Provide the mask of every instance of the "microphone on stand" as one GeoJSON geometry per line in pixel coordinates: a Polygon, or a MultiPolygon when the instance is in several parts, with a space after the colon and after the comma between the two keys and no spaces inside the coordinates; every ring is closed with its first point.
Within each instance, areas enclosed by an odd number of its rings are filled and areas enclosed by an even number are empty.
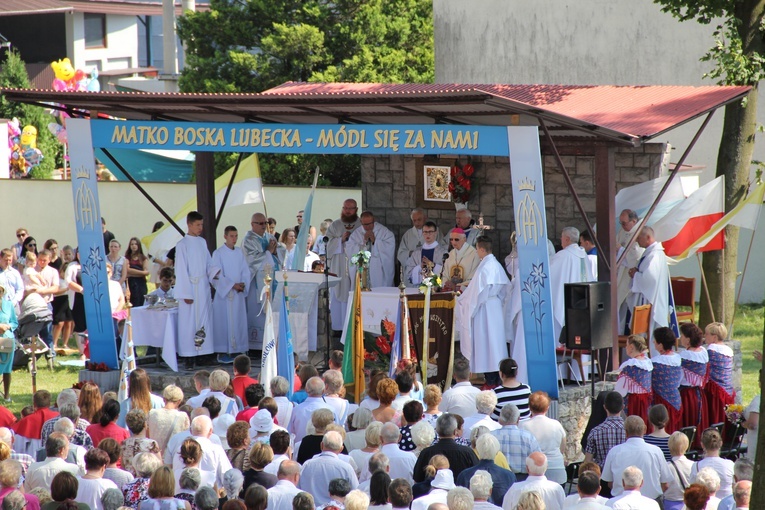
{"type": "Polygon", "coordinates": [[[328,243],[329,239],[329,237],[328,236],[324,236],[323,238],[323,242],[326,243],[328,243]]]}
{"type": "Polygon", "coordinates": [[[443,283],[443,274],[445,267],[445,263],[447,260],[449,256],[448,252],[442,256],[442,267],[439,275],[443,283]]]}

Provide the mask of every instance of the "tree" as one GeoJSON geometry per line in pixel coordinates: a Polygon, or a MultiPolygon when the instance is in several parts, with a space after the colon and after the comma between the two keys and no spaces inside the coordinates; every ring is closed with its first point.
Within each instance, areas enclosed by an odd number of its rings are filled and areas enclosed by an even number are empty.
{"type": "MultiPolygon", "coordinates": [[[[726,106],[720,147],[718,151],[717,175],[725,175],[725,210],[733,208],[746,194],[757,127],[756,118],[759,84],[765,71],[765,42],[763,38],[762,25],[765,12],[765,0],[653,0],[663,6],[662,10],[670,13],[682,21],[693,20],[703,24],[722,18],[723,22],[714,33],[716,44],[701,60],[714,62],[715,68],[709,75],[727,85],[751,85],[752,89],[743,100],[726,106]]],[[[729,325],[732,319],[737,267],[739,228],[728,226],[726,230],[726,252],[705,252],[703,259],[703,269],[707,280],[716,318],[729,325]]],[[[750,508],[765,508],[765,477],[762,472],[762,453],[756,460],[750,508]]],[[[706,324],[711,321],[711,312],[706,302],[702,299],[699,323],[706,324]]],[[[759,448],[765,448],[765,435],[760,427],[757,444],[759,448]]],[[[760,406],[761,416],[765,409],[765,401],[760,406]]],[[[763,339],[765,349],[765,332],[763,339]]]]}
{"type": "MultiPolygon", "coordinates": [[[[27,125],[33,125],[38,131],[37,145],[44,157],[41,163],[32,169],[31,176],[37,179],[46,179],[51,177],[60,156],[60,146],[48,128],[48,124],[53,122],[53,118],[43,108],[17,102],[8,101],[4,96],[0,95],[0,117],[10,119],[15,117],[19,119],[20,127],[27,125]]],[[[7,52],[7,57],[0,70],[0,88],[14,88],[27,89],[31,88],[30,82],[24,63],[17,52],[12,50],[7,52]]]]}
{"type": "MultiPolygon", "coordinates": [[[[432,82],[434,78],[433,26],[431,0],[259,0],[211,0],[209,11],[189,13],[178,20],[178,33],[186,48],[186,66],[179,81],[183,92],[259,92],[288,81],[411,82],[432,82]]],[[[322,169],[320,183],[338,186],[357,186],[360,182],[360,157],[350,155],[340,156],[263,154],[260,158],[264,183],[310,185],[316,165],[322,169]]],[[[223,172],[232,158],[219,155],[216,159],[216,173],[223,172]]]]}

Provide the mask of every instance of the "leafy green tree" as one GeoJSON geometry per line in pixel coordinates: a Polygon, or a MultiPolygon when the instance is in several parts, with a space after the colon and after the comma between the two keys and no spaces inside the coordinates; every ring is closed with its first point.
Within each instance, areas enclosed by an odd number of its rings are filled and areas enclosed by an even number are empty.
{"type": "MultiPolygon", "coordinates": [[[[682,21],[694,20],[702,24],[723,20],[714,32],[715,44],[701,59],[713,63],[715,68],[707,75],[726,85],[749,85],[753,88],[742,101],[725,106],[722,136],[717,159],[717,176],[725,175],[725,208],[730,211],[745,196],[747,191],[755,139],[759,86],[765,72],[765,43],[763,39],[762,25],[765,12],[765,0],[653,0],[662,6],[663,12],[668,12],[682,21]]],[[[701,299],[699,324],[706,324],[712,321],[712,311],[717,320],[730,325],[733,316],[738,250],[739,228],[729,226],[726,230],[726,250],[707,252],[703,255],[703,268],[709,289],[713,310],[709,306],[707,300],[701,299]]]]}
{"type": "MultiPolygon", "coordinates": [[[[183,92],[260,92],[288,81],[405,82],[432,82],[434,78],[432,0],[268,0],[211,0],[209,11],[186,14],[178,20],[178,33],[186,48],[186,66],[179,81],[183,92]]],[[[358,186],[360,182],[360,158],[356,156],[288,155],[265,154],[260,157],[264,182],[270,184],[306,185],[311,183],[314,169],[318,165],[321,169],[320,185],[358,186]]],[[[235,159],[228,156],[216,156],[216,174],[223,173],[235,159]]]]}
{"type": "MultiPolygon", "coordinates": [[[[31,174],[32,178],[41,179],[51,178],[57,163],[61,160],[61,147],[47,127],[53,120],[52,116],[45,112],[43,108],[31,105],[9,101],[4,96],[0,95],[0,117],[8,119],[18,118],[21,128],[27,125],[33,125],[38,131],[37,147],[45,157],[40,164],[32,169],[31,174]]],[[[0,88],[15,88],[26,89],[31,88],[29,78],[24,63],[16,51],[9,51],[6,55],[6,60],[0,66],[0,88]]]]}

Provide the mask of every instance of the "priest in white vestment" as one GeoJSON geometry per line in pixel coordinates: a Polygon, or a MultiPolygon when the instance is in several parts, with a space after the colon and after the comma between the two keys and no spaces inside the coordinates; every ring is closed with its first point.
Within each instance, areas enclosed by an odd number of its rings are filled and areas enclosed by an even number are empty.
{"type": "MultiPolygon", "coordinates": [[[[627,334],[629,325],[625,323],[630,312],[630,304],[636,301],[632,297],[632,279],[629,274],[629,269],[637,266],[638,262],[643,255],[644,249],[635,241],[627,252],[622,262],[617,269],[617,298],[618,330],[619,334],[627,334]]],[[[638,231],[640,224],[639,218],[635,212],[629,209],[625,209],[620,213],[619,220],[621,228],[617,234],[617,243],[619,247],[617,254],[617,260],[622,254],[629,241],[638,231]]]]}
{"type": "Polygon", "coordinates": [[[653,228],[644,225],[637,239],[638,244],[645,250],[637,265],[629,270],[629,274],[632,278],[632,291],[634,295],[633,305],[652,304],[649,343],[651,358],[659,354],[652,341],[653,330],[660,327],[667,327],[669,323],[669,291],[670,279],[666,256],[662,244],[655,241],[653,228]]]}
{"type": "MultiPolygon", "coordinates": [[[[175,298],[179,300],[178,335],[177,355],[181,357],[194,357],[214,353],[213,337],[214,333],[210,285],[217,284],[220,268],[214,266],[206,241],[201,235],[203,230],[203,215],[193,210],[187,216],[187,234],[176,246],[175,271],[176,281],[174,289],[175,298]]],[[[193,366],[193,360],[189,360],[188,364],[193,366]]]]}
{"type": "Polygon", "coordinates": [[[456,326],[460,334],[460,345],[462,354],[470,361],[471,373],[486,373],[486,383],[499,385],[498,366],[500,361],[506,358],[508,354],[504,324],[503,302],[506,294],[509,281],[504,269],[492,253],[492,243],[488,237],[480,237],[476,244],[476,250],[481,261],[470,283],[462,294],[457,298],[456,313],[456,326]]]}
{"type": "Polygon", "coordinates": [[[434,222],[428,221],[423,226],[423,244],[418,248],[414,250],[404,266],[405,267],[404,276],[406,286],[415,287],[422,283],[424,274],[427,274],[428,269],[432,270],[433,274],[440,275],[442,270],[442,266],[445,256],[449,257],[446,249],[438,242],[437,238],[438,228],[434,222]]]}
{"type": "Polygon", "coordinates": [[[339,283],[330,289],[330,309],[332,330],[339,331],[344,329],[344,321],[347,305],[348,295],[351,287],[351,283],[348,273],[348,259],[345,252],[345,246],[352,232],[361,225],[357,212],[358,210],[356,201],[352,199],[346,199],[343,204],[340,219],[333,221],[327,230],[326,257],[328,261],[328,271],[339,278],[339,283]]]}
{"type": "Polygon", "coordinates": [[[251,230],[245,234],[242,246],[250,273],[250,282],[246,302],[247,306],[248,344],[250,349],[262,349],[263,336],[265,324],[265,316],[262,312],[263,304],[261,297],[267,266],[270,266],[272,273],[279,270],[282,266],[285,254],[283,248],[281,251],[274,236],[266,232],[266,217],[260,213],[255,213],[251,219],[251,230]]]}
{"type": "MultiPolygon", "coordinates": [[[[510,254],[505,259],[505,267],[508,273],[512,278],[508,285],[508,289],[504,305],[505,315],[505,329],[510,349],[510,356],[518,363],[517,380],[528,385],[528,373],[527,369],[524,324],[522,310],[522,284],[520,278],[520,269],[516,245],[514,243],[510,254]]],[[[548,256],[550,260],[555,254],[554,244],[547,238],[548,256]]]]}
{"type": "MultiPolygon", "coordinates": [[[[380,223],[376,222],[373,213],[365,210],[360,217],[361,226],[354,230],[345,246],[345,252],[349,262],[352,256],[363,250],[369,251],[371,255],[369,263],[369,272],[370,284],[372,288],[387,287],[393,287],[395,271],[395,238],[392,232],[380,223]]],[[[356,266],[349,264],[349,275],[352,282],[356,279],[356,266]]]]}
{"type": "Polygon", "coordinates": [[[238,230],[232,226],[226,226],[224,233],[225,244],[214,251],[212,258],[214,265],[222,269],[216,289],[216,293],[213,302],[214,328],[214,350],[219,353],[218,361],[222,363],[233,363],[233,355],[245,353],[249,350],[249,339],[247,327],[246,298],[250,287],[251,275],[244,253],[236,244],[238,240],[238,230]],[[230,356],[220,356],[221,352],[230,356]]]}
{"type": "Polygon", "coordinates": [[[458,227],[453,229],[449,233],[449,242],[452,248],[447,259],[444,263],[443,272],[443,288],[447,291],[459,290],[461,285],[467,285],[470,281],[480,263],[480,259],[474,247],[467,242],[466,234],[464,230],[458,227]]]}
{"type": "Polygon", "coordinates": [[[586,251],[578,245],[579,231],[573,227],[565,227],[561,234],[561,244],[563,249],[555,254],[550,261],[550,280],[552,300],[552,307],[554,322],[554,337],[556,348],[565,322],[564,283],[577,283],[594,281],[586,251]]]}
{"type": "MultiPolygon", "coordinates": [[[[421,247],[423,243],[423,226],[428,220],[426,213],[422,208],[416,208],[412,210],[410,217],[413,226],[405,232],[401,239],[397,253],[397,259],[402,267],[406,267],[407,263],[415,250],[421,247]]],[[[436,241],[441,244],[445,244],[441,232],[436,227],[436,241]]]]}

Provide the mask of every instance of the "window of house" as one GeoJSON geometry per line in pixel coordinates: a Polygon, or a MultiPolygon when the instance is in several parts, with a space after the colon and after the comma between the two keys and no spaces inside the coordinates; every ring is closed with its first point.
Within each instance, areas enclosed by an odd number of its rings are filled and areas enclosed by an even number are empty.
{"type": "Polygon", "coordinates": [[[106,47],[106,18],[105,14],[91,13],[84,13],[85,48],[102,48],[106,47]]]}

